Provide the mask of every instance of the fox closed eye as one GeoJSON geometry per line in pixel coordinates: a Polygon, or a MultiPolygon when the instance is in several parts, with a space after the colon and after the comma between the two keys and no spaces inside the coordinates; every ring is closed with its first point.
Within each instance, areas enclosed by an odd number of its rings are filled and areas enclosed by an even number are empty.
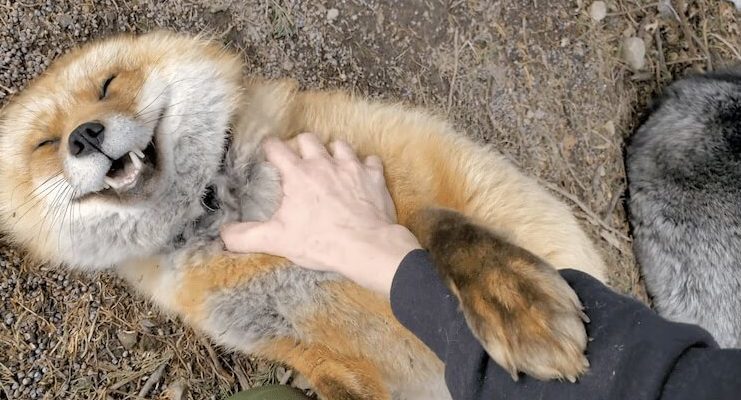
{"type": "Polygon", "coordinates": [[[108,89],[113,80],[116,78],[116,75],[111,75],[110,77],[105,80],[102,86],[100,96],[100,100],[103,100],[107,95],[108,89]]]}
{"type": "Polygon", "coordinates": [[[46,146],[49,146],[58,144],[60,140],[57,138],[53,138],[51,139],[45,139],[41,141],[37,144],[36,149],[39,149],[46,146]]]}

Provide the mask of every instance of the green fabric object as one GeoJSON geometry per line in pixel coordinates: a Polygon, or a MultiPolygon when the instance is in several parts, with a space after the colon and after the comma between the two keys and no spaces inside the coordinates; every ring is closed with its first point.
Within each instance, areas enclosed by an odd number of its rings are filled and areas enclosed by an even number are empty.
{"type": "Polygon", "coordinates": [[[268,385],[236,393],[232,396],[227,398],[226,400],[306,400],[310,399],[297,389],[283,385],[268,385]]]}

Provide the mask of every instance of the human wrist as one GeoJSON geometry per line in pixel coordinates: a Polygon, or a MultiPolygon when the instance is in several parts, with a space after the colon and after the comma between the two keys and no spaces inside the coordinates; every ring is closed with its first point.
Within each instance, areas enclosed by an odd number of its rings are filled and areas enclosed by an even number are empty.
{"type": "Polygon", "coordinates": [[[412,251],[422,247],[416,238],[408,229],[400,225],[392,224],[365,232],[354,248],[352,259],[343,265],[341,269],[337,271],[360,285],[377,292],[387,297],[389,296],[392,282],[396,272],[403,259],[412,251]]]}

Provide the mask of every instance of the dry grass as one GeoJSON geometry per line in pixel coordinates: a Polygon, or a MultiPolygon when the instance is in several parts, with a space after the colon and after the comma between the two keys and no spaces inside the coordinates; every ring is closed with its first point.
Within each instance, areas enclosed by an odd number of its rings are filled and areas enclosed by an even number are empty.
{"type": "MultiPolygon", "coordinates": [[[[569,203],[601,248],[610,265],[613,284],[619,290],[646,299],[633,258],[622,199],[625,188],[622,148],[649,100],[664,84],[689,72],[716,69],[741,59],[740,16],[728,2],[712,0],[639,1],[610,0],[607,19],[596,24],[585,12],[591,1],[487,0],[400,2],[361,0],[304,3],[296,0],[208,1],[53,1],[28,0],[0,3],[0,101],[18,91],[62,51],[81,41],[118,31],[145,31],[163,26],[180,31],[212,33],[243,53],[250,73],[272,77],[293,76],[307,87],[341,87],[375,97],[403,100],[431,107],[446,115],[476,140],[494,143],[509,158],[569,203]],[[647,43],[646,70],[632,71],[620,60],[622,37],[636,35],[647,43]],[[338,19],[327,22],[328,8],[338,8],[338,19]]],[[[0,264],[0,398],[52,398],[83,399],[222,398],[233,391],[270,382],[297,382],[291,372],[264,361],[215,349],[199,335],[139,300],[111,276],[82,276],[27,263],[16,251],[5,245],[0,264]]]]}

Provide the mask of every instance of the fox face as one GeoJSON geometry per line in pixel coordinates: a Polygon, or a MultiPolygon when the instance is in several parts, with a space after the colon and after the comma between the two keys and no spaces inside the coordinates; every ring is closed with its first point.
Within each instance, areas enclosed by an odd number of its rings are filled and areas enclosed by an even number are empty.
{"type": "Polygon", "coordinates": [[[159,32],[136,37],[122,36],[87,45],[62,57],[1,111],[0,128],[0,221],[6,236],[40,260],[85,269],[104,269],[136,257],[151,256],[166,247],[187,223],[203,212],[201,198],[208,183],[218,171],[224,150],[226,134],[241,95],[242,65],[236,56],[205,40],[159,32]]]}

